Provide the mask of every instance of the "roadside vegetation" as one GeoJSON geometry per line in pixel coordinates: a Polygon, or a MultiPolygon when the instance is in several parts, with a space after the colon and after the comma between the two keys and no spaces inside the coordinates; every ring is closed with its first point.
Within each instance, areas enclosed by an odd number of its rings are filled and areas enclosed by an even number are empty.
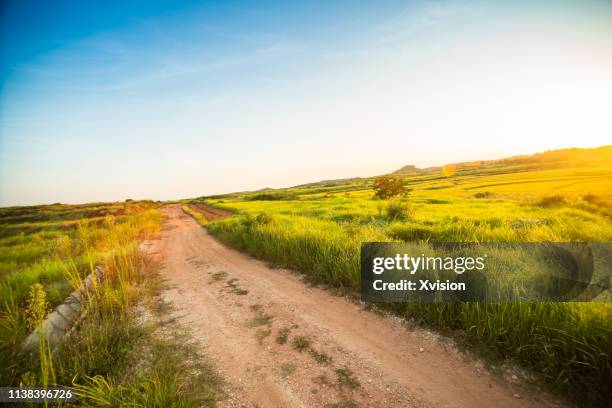
{"type": "Polygon", "coordinates": [[[195,207],[188,204],[181,206],[182,210],[187,214],[191,216],[202,225],[204,225],[208,223],[208,221],[204,214],[200,211],[198,211],[196,207],[195,207]]]}
{"type": "Polygon", "coordinates": [[[211,367],[201,363],[179,328],[164,320],[163,314],[164,306],[157,296],[162,286],[154,272],[154,266],[139,252],[139,243],[144,239],[153,237],[158,233],[161,219],[154,202],[124,202],[73,206],[58,204],[46,206],[2,208],[0,214],[0,298],[3,307],[0,317],[0,383],[4,386],[50,386],[57,385],[73,387],[80,400],[79,406],[192,407],[213,406],[220,392],[220,381],[211,367]],[[94,285],[94,290],[84,303],[83,317],[59,346],[53,351],[47,342],[41,341],[38,348],[26,353],[21,348],[22,341],[35,329],[51,310],[63,302],[70,292],[81,286],[83,280],[97,265],[103,268],[105,277],[94,285]]]}
{"type": "MultiPolygon", "coordinates": [[[[323,283],[356,294],[360,287],[359,254],[361,242],[398,241],[426,243],[435,242],[611,242],[612,236],[612,148],[605,147],[597,149],[573,149],[491,162],[477,162],[422,171],[412,174],[397,174],[389,179],[352,179],[344,181],[318,183],[262,193],[242,193],[191,200],[192,204],[202,203],[234,212],[235,216],[215,220],[206,225],[211,232],[227,243],[277,266],[289,267],[302,272],[313,282],[323,283]]],[[[606,302],[582,303],[408,303],[382,304],[378,306],[417,322],[444,332],[493,361],[500,359],[521,365],[537,375],[553,389],[589,405],[605,405],[612,395],[612,306],[606,302]]]]}

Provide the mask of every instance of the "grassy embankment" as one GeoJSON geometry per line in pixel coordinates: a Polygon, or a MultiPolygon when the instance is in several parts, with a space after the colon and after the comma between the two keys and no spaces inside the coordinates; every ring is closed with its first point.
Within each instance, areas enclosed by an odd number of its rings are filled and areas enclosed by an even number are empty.
{"type": "Polygon", "coordinates": [[[0,208],[0,297],[3,307],[0,319],[0,385],[48,386],[55,385],[74,386],[81,399],[80,405],[101,406],[190,406],[213,405],[219,391],[219,380],[209,366],[186,362],[196,360],[178,329],[160,322],[163,305],[156,298],[161,284],[138,249],[139,241],[157,234],[161,220],[155,204],[150,201],[72,206],[57,204],[48,206],[0,208]],[[104,267],[105,279],[96,286],[94,293],[85,305],[86,314],[76,330],[53,353],[44,342],[31,354],[20,352],[20,344],[30,331],[75,288],[79,287],[84,277],[92,271],[96,264],[104,267]]]}
{"type": "MultiPolygon", "coordinates": [[[[210,231],[229,244],[272,263],[301,271],[314,281],[356,292],[359,288],[359,250],[361,242],[376,241],[464,242],[612,242],[612,153],[607,149],[595,151],[554,152],[533,157],[494,162],[471,163],[456,168],[453,175],[438,169],[403,177],[411,190],[409,198],[399,205],[405,210],[389,211],[396,203],[373,199],[372,179],[362,179],[341,183],[319,183],[288,189],[202,198],[206,203],[236,212],[241,215],[211,222],[208,226],[210,231]]],[[[382,305],[399,314],[450,333],[457,339],[491,358],[503,358],[529,368],[554,389],[588,405],[605,405],[611,396],[612,382],[612,306],[608,303],[535,303],[407,303],[382,305]]]]}

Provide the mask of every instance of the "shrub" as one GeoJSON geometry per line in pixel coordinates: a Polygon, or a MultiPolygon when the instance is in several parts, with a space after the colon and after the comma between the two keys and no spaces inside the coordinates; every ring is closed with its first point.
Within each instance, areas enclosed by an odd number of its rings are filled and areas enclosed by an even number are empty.
{"type": "Polygon", "coordinates": [[[399,200],[391,200],[387,205],[385,209],[386,213],[386,218],[389,220],[403,220],[408,218],[411,214],[411,210],[408,205],[408,204],[399,200]]]}
{"type": "Polygon", "coordinates": [[[273,219],[269,214],[265,213],[260,213],[256,216],[255,220],[257,224],[264,225],[271,224],[269,223],[273,222],[273,219]]]}
{"type": "Polygon", "coordinates": [[[346,368],[336,369],[336,372],[338,381],[338,385],[342,388],[345,386],[351,389],[355,389],[360,387],[360,383],[355,377],[353,373],[350,369],[346,368]]]}
{"type": "Polygon", "coordinates": [[[256,216],[247,213],[242,216],[240,220],[243,225],[248,228],[253,228],[259,226],[267,225],[273,223],[273,217],[266,213],[260,213],[256,216]]]}
{"type": "Polygon", "coordinates": [[[494,195],[490,192],[486,191],[482,192],[479,192],[475,193],[473,197],[478,199],[483,198],[488,198],[494,195]]]}
{"type": "Polygon", "coordinates": [[[309,339],[304,336],[298,336],[293,339],[292,344],[295,349],[299,351],[302,351],[307,349],[310,347],[310,343],[309,339]]]}
{"type": "Polygon", "coordinates": [[[248,213],[243,215],[239,218],[240,223],[245,227],[248,228],[252,228],[255,223],[255,217],[248,213]]]}
{"type": "Polygon", "coordinates": [[[284,328],[280,330],[277,336],[276,341],[279,344],[286,344],[287,342],[290,331],[290,329],[288,328],[284,328]]]}
{"type": "Polygon", "coordinates": [[[588,193],[590,194],[583,195],[582,200],[591,204],[597,207],[610,208],[612,208],[612,205],[609,200],[606,200],[606,199],[596,195],[588,193]]]}
{"type": "Polygon", "coordinates": [[[548,208],[551,207],[558,207],[566,204],[567,202],[566,198],[564,196],[560,195],[553,195],[551,196],[545,197],[538,201],[536,205],[540,207],[548,208]]]}

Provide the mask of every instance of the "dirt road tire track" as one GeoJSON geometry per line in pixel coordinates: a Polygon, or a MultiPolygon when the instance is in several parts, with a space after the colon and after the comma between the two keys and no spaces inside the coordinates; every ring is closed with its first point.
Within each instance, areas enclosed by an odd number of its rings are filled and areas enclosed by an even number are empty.
{"type": "Polygon", "coordinates": [[[176,205],[162,209],[167,217],[160,239],[151,243],[151,251],[159,256],[162,263],[161,274],[170,287],[164,294],[165,299],[174,306],[176,317],[189,328],[207,356],[212,359],[228,382],[227,398],[220,402],[220,406],[295,407],[316,407],[352,400],[360,407],[525,407],[550,406],[550,402],[521,396],[507,384],[503,384],[476,363],[466,361],[463,355],[424,330],[407,330],[399,319],[381,316],[365,311],[358,305],[321,289],[306,285],[295,272],[279,269],[271,269],[263,263],[222,245],[176,205]],[[299,335],[310,341],[310,346],[300,351],[292,344],[299,335]],[[286,343],[280,344],[277,338],[284,328],[289,332],[286,343]],[[327,356],[332,360],[326,363],[321,356],[327,356]]]}

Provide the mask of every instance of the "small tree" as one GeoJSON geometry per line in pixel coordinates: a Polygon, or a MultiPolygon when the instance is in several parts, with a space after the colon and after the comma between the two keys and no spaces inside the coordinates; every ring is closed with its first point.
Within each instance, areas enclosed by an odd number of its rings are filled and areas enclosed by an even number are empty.
{"type": "Polygon", "coordinates": [[[391,198],[400,194],[404,194],[407,192],[405,188],[404,182],[399,177],[390,175],[387,175],[376,178],[374,183],[375,197],[383,199],[391,198]]]}

